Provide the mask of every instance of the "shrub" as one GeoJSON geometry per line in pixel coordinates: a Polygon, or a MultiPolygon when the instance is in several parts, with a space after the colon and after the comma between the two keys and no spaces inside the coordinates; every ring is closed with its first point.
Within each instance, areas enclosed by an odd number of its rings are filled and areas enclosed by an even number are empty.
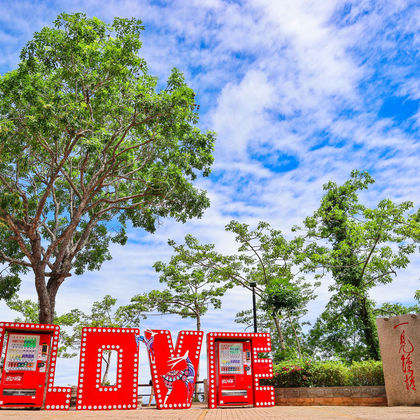
{"type": "Polygon", "coordinates": [[[262,381],[262,385],[272,385],[275,387],[320,387],[343,386],[368,386],[383,385],[384,383],[382,368],[382,362],[374,361],[354,362],[350,367],[339,361],[318,361],[314,362],[308,361],[296,360],[294,361],[284,361],[279,363],[274,366],[273,378],[262,381]]]}
{"type": "Polygon", "coordinates": [[[346,386],[351,384],[349,368],[341,362],[335,361],[325,361],[321,362],[314,362],[311,366],[311,378],[312,376],[311,386],[320,387],[346,386]]]}
{"type": "Polygon", "coordinates": [[[356,386],[365,386],[384,385],[384,379],[382,366],[382,362],[371,360],[366,361],[358,362],[353,362],[349,369],[350,375],[350,379],[351,385],[356,386]]]}
{"type": "Polygon", "coordinates": [[[275,387],[306,387],[310,386],[310,362],[304,361],[298,360],[300,361],[285,361],[281,362],[274,366],[273,378],[268,380],[264,381],[266,385],[272,385],[275,387]]]}

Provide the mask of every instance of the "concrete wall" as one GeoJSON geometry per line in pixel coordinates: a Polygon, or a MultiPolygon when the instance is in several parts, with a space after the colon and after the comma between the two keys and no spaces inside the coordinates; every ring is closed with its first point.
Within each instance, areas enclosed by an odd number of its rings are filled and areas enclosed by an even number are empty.
{"type": "Polygon", "coordinates": [[[275,399],[276,405],[321,405],[354,406],[387,406],[387,400],[384,386],[361,386],[359,387],[326,387],[304,388],[275,388],[275,399]]]}

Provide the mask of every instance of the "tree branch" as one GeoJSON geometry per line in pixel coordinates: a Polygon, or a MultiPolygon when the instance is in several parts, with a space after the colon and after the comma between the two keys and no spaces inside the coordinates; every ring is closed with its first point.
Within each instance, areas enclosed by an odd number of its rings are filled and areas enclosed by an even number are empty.
{"type": "Polygon", "coordinates": [[[368,263],[381,237],[381,236],[379,233],[375,241],[363,266],[360,277],[360,281],[362,281],[368,263]]]}
{"type": "Polygon", "coordinates": [[[86,131],[87,130],[83,130],[77,134],[72,141],[68,144],[64,153],[63,157],[54,172],[51,176],[46,189],[39,201],[39,202],[35,216],[32,222],[32,230],[31,235],[35,231],[42,213],[44,207],[53,185],[58,174],[61,170],[69,156],[74,147],[77,143],[79,139],[85,135],[86,131]]]}
{"type": "Polygon", "coordinates": [[[32,264],[27,262],[9,257],[2,251],[0,249],[0,258],[1,258],[5,261],[11,264],[22,265],[20,266],[32,267],[32,264]]]}

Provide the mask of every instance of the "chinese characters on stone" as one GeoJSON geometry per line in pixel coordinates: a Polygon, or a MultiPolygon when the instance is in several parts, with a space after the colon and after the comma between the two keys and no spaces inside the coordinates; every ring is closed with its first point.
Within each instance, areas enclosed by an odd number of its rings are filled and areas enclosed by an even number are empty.
{"type": "Polygon", "coordinates": [[[412,367],[413,363],[411,359],[411,355],[414,350],[414,346],[410,340],[406,335],[405,330],[403,330],[400,336],[400,345],[399,352],[401,355],[401,365],[402,371],[405,376],[404,381],[406,385],[406,389],[416,391],[414,372],[412,367]]]}

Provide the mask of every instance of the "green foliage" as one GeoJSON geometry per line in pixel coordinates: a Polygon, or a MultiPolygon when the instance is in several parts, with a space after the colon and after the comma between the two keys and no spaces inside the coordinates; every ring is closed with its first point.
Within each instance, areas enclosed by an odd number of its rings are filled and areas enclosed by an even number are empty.
{"type": "Polygon", "coordinates": [[[340,359],[349,363],[355,360],[367,360],[369,358],[365,343],[360,337],[359,323],[355,319],[350,317],[346,318],[341,315],[341,305],[336,308],[331,305],[327,305],[327,309],[320,315],[305,338],[305,347],[307,352],[314,357],[322,359],[340,359]]]}
{"type": "Polygon", "coordinates": [[[357,343],[352,356],[359,360],[371,358],[379,360],[379,347],[373,310],[374,304],[369,297],[369,290],[374,286],[390,283],[396,274],[396,270],[406,268],[409,262],[409,256],[415,252],[420,238],[420,224],[417,216],[409,213],[414,204],[408,201],[397,204],[387,199],[380,201],[376,208],[371,209],[359,203],[359,194],[374,182],[367,172],[353,171],[349,180],[340,186],[331,181],[324,185],[325,194],[318,210],[304,221],[307,238],[312,242],[305,248],[310,261],[307,267],[314,269],[320,268],[331,272],[334,282],[329,289],[333,294],[325,312],[315,326],[308,341],[313,347],[314,354],[322,352],[324,348],[330,346],[329,355],[342,358],[348,358],[348,351],[352,342],[357,343]]]}
{"type": "Polygon", "coordinates": [[[18,274],[12,274],[10,273],[6,274],[0,273],[0,300],[2,299],[6,300],[6,301],[10,299],[19,291],[20,287],[21,280],[18,274]]]}
{"type": "MultiPolygon", "coordinates": [[[[247,225],[232,220],[224,229],[235,234],[238,248],[234,255],[225,255],[216,251],[214,245],[201,245],[193,236],[187,235],[185,245],[179,246],[170,242],[178,254],[168,265],[157,263],[154,268],[163,273],[161,279],[168,283],[174,290],[178,288],[183,295],[182,300],[173,301],[173,291],[154,292],[150,295],[145,294],[135,298],[143,309],[157,301],[161,311],[168,311],[169,305],[164,301],[177,305],[172,313],[198,313],[197,309],[181,309],[186,306],[181,303],[193,299],[197,293],[193,284],[204,279],[211,283],[222,283],[221,290],[222,294],[229,288],[237,285],[251,290],[250,281],[257,284],[255,290],[259,300],[260,308],[266,310],[274,325],[282,350],[286,350],[281,323],[286,319],[291,328],[297,352],[301,354],[299,339],[300,329],[299,320],[306,312],[306,304],[315,297],[314,290],[318,283],[313,285],[305,281],[301,273],[304,256],[302,252],[304,242],[300,237],[288,241],[279,230],[272,229],[268,223],[260,222],[254,230],[247,225]]],[[[209,302],[217,309],[218,301],[214,298],[209,302]]],[[[248,314],[244,313],[245,317],[241,322],[248,324],[248,314]]],[[[220,294],[216,291],[216,297],[220,294]]]]}
{"type": "MultiPolygon", "coordinates": [[[[54,319],[54,324],[61,326],[60,337],[59,355],[62,357],[73,357],[77,355],[80,349],[81,337],[83,327],[107,328],[121,328],[140,324],[140,320],[146,317],[137,311],[133,312],[129,307],[125,306],[116,307],[117,299],[107,295],[100,301],[95,301],[92,306],[91,311],[89,315],[78,309],[73,309],[67,313],[60,315],[55,314],[54,319]]],[[[37,323],[39,308],[38,303],[29,300],[21,300],[15,295],[7,302],[7,306],[11,309],[21,314],[20,317],[15,318],[15,322],[30,322],[37,323]]]]}
{"type": "Polygon", "coordinates": [[[123,244],[127,241],[126,228],[130,225],[153,233],[160,217],[170,217],[182,222],[193,217],[200,217],[209,204],[205,192],[194,187],[192,183],[199,175],[209,176],[215,135],[210,132],[203,133],[197,128],[198,114],[193,92],[178,69],[173,70],[164,89],[156,90],[157,80],[148,73],[147,64],[139,55],[142,25],[140,20],[115,18],[111,25],[80,13],[70,14],[62,13],[55,21],[53,27],[46,27],[36,33],[22,50],[18,67],[0,77],[0,264],[8,264],[9,271],[0,277],[0,297],[8,298],[18,289],[21,272],[30,269],[34,272],[40,307],[40,322],[52,322],[56,293],[73,268],[76,274],[100,268],[103,262],[110,259],[109,247],[112,242],[123,244]]]}
{"type": "Polygon", "coordinates": [[[220,297],[224,295],[227,290],[234,286],[229,282],[222,282],[224,278],[220,273],[200,264],[203,258],[218,260],[218,257],[214,250],[214,245],[209,244],[205,245],[199,244],[198,240],[191,235],[186,235],[184,244],[178,245],[170,239],[169,244],[173,249],[175,253],[168,264],[159,261],[154,264],[156,272],[161,273],[160,282],[167,285],[167,289],[162,291],[156,290],[136,296],[131,299],[132,303],[129,308],[143,312],[156,310],[162,313],[176,314],[184,318],[190,317],[196,319],[197,330],[201,330],[201,317],[207,312],[208,308],[218,309],[222,306],[220,297]]]}
{"type": "Polygon", "coordinates": [[[325,386],[323,387],[332,386],[343,386],[350,385],[350,370],[347,366],[340,362],[332,361],[316,361],[311,364],[310,369],[311,382],[312,386],[325,386]]]}
{"type": "Polygon", "coordinates": [[[14,319],[14,322],[23,322],[37,323],[38,321],[39,308],[39,304],[29,299],[25,300],[22,300],[17,297],[17,295],[13,295],[10,299],[6,301],[7,306],[11,309],[21,314],[23,317],[18,317],[14,319]]]}
{"type": "Polygon", "coordinates": [[[302,295],[301,294],[301,290],[298,285],[292,284],[284,278],[272,278],[269,282],[265,290],[265,294],[263,307],[267,310],[274,308],[279,311],[293,311],[301,306],[302,295]]]}
{"type": "Polygon", "coordinates": [[[274,374],[272,379],[266,380],[263,382],[278,388],[287,387],[324,387],[347,386],[375,386],[384,385],[384,380],[382,367],[382,363],[378,361],[370,360],[362,362],[355,362],[350,365],[347,365],[339,361],[315,361],[290,360],[279,363],[274,366],[274,374]]]}
{"type": "Polygon", "coordinates": [[[368,360],[367,361],[357,362],[353,362],[350,368],[350,381],[353,386],[367,386],[384,385],[384,377],[383,373],[382,364],[380,361],[368,360]]]}
{"type": "MultiPolygon", "coordinates": [[[[163,313],[177,314],[183,317],[191,317],[197,319],[197,329],[201,328],[200,319],[206,312],[209,306],[220,308],[221,303],[220,298],[228,289],[238,285],[251,290],[250,282],[257,282],[256,292],[259,298],[259,310],[265,312],[261,314],[264,324],[260,324],[260,330],[272,331],[277,337],[281,350],[281,358],[296,353],[300,355],[299,338],[302,334],[300,319],[306,312],[306,304],[315,297],[314,290],[318,283],[314,285],[304,281],[304,277],[298,274],[304,258],[302,253],[303,241],[299,238],[288,242],[279,230],[272,229],[266,222],[260,222],[255,229],[236,221],[232,221],[226,226],[226,230],[235,233],[239,250],[233,255],[225,255],[216,251],[214,244],[200,244],[198,240],[189,234],[185,238],[185,244],[178,245],[173,241],[169,241],[175,252],[169,263],[157,262],[154,266],[157,272],[161,273],[160,281],[168,286],[163,290],[156,290],[133,297],[131,308],[143,312],[156,310],[163,313]],[[284,339],[282,331],[283,325],[288,337],[284,339]],[[286,341],[289,346],[286,350],[286,341]]],[[[249,311],[243,311],[238,314],[236,322],[249,326],[253,314],[249,311]]]]}
{"type": "MultiPolygon", "coordinates": [[[[285,360],[289,360],[298,359],[300,355],[297,350],[295,331],[302,340],[303,338],[303,334],[302,327],[309,322],[300,322],[298,316],[284,317],[279,317],[278,320],[282,334],[283,343],[281,343],[277,328],[271,311],[268,312],[262,308],[261,302],[257,302],[257,319],[258,331],[270,333],[272,346],[272,353],[271,353],[274,363],[278,363],[285,360]]],[[[253,325],[253,309],[248,309],[237,313],[234,322],[245,326],[245,330],[252,331],[253,325]]],[[[306,352],[304,348],[302,352],[306,352]]]]}
{"type": "Polygon", "coordinates": [[[407,314],[416,314],[420,313],[420,305],[416,305],[406,306],[402,304],[398,303],[383,303],[382,306],[374,309],[374,313],[376,317],[388,317],[407,314]]]}
{"type": "Polygon", "coordinates": [[[264,380],[264,384],[271,385],[277,388],[290,387],[307,387],[311,386],[311,363],[308,361],[298,360],[292,361],[284,361],[279,363],[274,366],[273,379],[264,380]]]}
{"type": "Polygon", "coordinates": [[[260,299],[261,308],[267,312],[274,322],[276,332],[279,339],[280,348],[283,355],[292,353],[291,349],[287,350],[281,324],[284,320],[288,321],[295,341],[294,348],[298,355],[302,358],[302,352],[299,335],[300,330],[299,319],[308,312],[306,308],[309,301],[315,298],[314,290],[320,283],[312,284],[306,281],[303,275],[304,269],[303,263],[305,258],[303,251],[304,242],[302,238],[295,238],[289,241],[284,236],[281,231],[271,228],[268,223],[260,221],[256,228],[252,229],[246,224],[233,220],[226,226],[226,230],[236,234],[235,240],[238,244],[238,250],[236,255],[226,262],[231,272],[230,276],[233,282],[249,289],[249,282],[257,283],[256,292],[260,299]]]}

